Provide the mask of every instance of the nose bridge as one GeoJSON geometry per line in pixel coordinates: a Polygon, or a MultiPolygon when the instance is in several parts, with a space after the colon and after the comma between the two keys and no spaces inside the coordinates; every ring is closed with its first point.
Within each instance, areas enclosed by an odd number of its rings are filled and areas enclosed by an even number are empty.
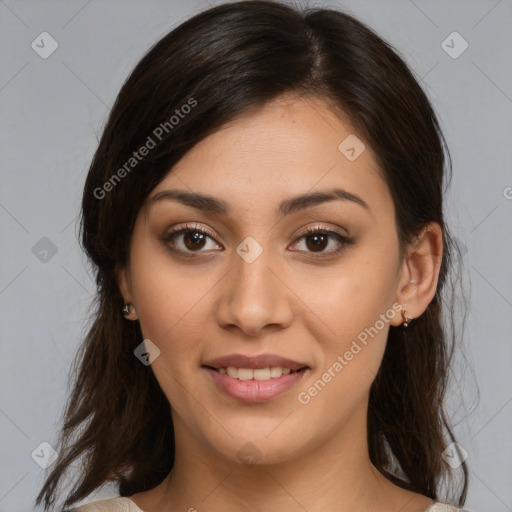
{"type": "Polygon", "coordinates": [[[276,276],[277,272],[276,259],[271,249],[265,248],[254,237],[247,237],[238,245],[233,253],[231,270],[226,277],[227,281],[222,290],[221,303],[218,309],[219,322],[223,324],[234,324],[244,331],[254,334],[269,324],[278,324],[282,327],[288,324],[291,319],[291,310],[287,288],[280,283],[276,276]]]}

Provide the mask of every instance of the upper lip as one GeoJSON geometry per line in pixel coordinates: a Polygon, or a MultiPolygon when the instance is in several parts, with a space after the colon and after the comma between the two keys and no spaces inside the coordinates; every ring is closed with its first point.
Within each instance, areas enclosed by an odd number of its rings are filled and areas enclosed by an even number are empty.
{"type": "Polygon", "coordinates": [[[307,365],[281,356],[270,354],[264,354],[252,356],[241,354],[231,354],[228,355],[212,359],[205,362],[202,366],[208,366],[217,369],[230,367],[254,369],[270,367],[280,367],[289,368],[292,370],[298,370],[302,368],[308,367],[307,365]]]}

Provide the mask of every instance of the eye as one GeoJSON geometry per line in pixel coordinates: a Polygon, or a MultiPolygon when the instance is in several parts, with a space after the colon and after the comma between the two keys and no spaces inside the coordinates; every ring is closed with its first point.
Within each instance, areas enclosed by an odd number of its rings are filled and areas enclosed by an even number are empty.
{"type": "Polygon", "coordinates": [[[299,237],[298,242],[295,242],[295,246],[300,245],[299,242],[304,239],[304,244],[306,248],[305,252],[309,252],[313,253],[313,256],[318,258],[331,256],[340,252],[345,248],[345,246],[354,244],[354,240],[334,231],[328,229],[324,226],[316,226],[307,229],[306,232],[299,237]],[[334,249],[325,251],[325,248],[329,246],[329,241],[333,241],[334,249]],[[319,253],[318,255],[314,253],[319,253]]]}
{"type": "MultiPolygon", "coordinates": [[[[307,229],[292,245],[294,251],[304,238],[306,249],[297,251],[311,253],[314,258],[328,257],[336,254],[340,252],[348,245],[355,244],[354,240],[334,231],[328,229],[324,226],[316,226],[307,229]],[[330,250],[324,250],[329,246],[329,242],[333,242],[334,248],[330,250]]],[[[208,239],[215,241],[214,234],[205,228],[198,228],[197,225],[185,225],[174,228],[163,236],[161,240],[174,252],[185,255],[196,252],[201,254],[203,248],[207,247],[208,239]]],[[[211,249],[215,250],[221,246],[213,242],[211,249]]]]}
{"type": "Polygon", "coordinates": [[[188,225],[174,228],[169,232],[165,234],[162,240],[171,250],[182,253],[191,252],[205,252],[201,251],[207,244],[207,238],[213,240],[213,234],[208,230],[204,228],[200,229],[195,226],[186,224],[188,225]],[[181,244],[175,242],[176,238],[179,242],[181,238],[181,244]]]}

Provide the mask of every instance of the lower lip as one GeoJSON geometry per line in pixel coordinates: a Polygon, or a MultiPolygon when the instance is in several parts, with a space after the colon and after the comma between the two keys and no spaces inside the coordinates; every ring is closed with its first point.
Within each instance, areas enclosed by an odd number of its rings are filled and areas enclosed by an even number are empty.
{"type": "Polygon", "coordinates": [[[290,373],[279,377],[266,380],[240,380],[229,376],[207,367],[202,367],[209,373],[220,390],[224,392],[231,397],[244,402],[254,403],[266,401],[276,397],[285,391],[296,385],[304,376],[308,371],[308,369],[290,373]]]}

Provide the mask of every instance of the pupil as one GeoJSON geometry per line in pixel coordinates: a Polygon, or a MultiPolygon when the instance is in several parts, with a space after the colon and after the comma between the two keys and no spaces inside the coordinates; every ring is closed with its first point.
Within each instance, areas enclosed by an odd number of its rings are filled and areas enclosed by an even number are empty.
{"type": "Polygon", "coordinates": [[[326,245],[325,243],[327,239],[326,235],[322,234],[317,234],[307,237],[307,241],[312,239],[316,241],[311,246],[308,242],[307,244],[309,249],[317,250],[320,249],[324,249],[326,245]]]}
{"type": "Polygon", "coordinates": [[[204,246],[204,236],[202,233],[194,232],[187,232],[184,237],[185,241],[185,245],[186,244],[188,248],[202,248],[202,243],[204,246]]]}

